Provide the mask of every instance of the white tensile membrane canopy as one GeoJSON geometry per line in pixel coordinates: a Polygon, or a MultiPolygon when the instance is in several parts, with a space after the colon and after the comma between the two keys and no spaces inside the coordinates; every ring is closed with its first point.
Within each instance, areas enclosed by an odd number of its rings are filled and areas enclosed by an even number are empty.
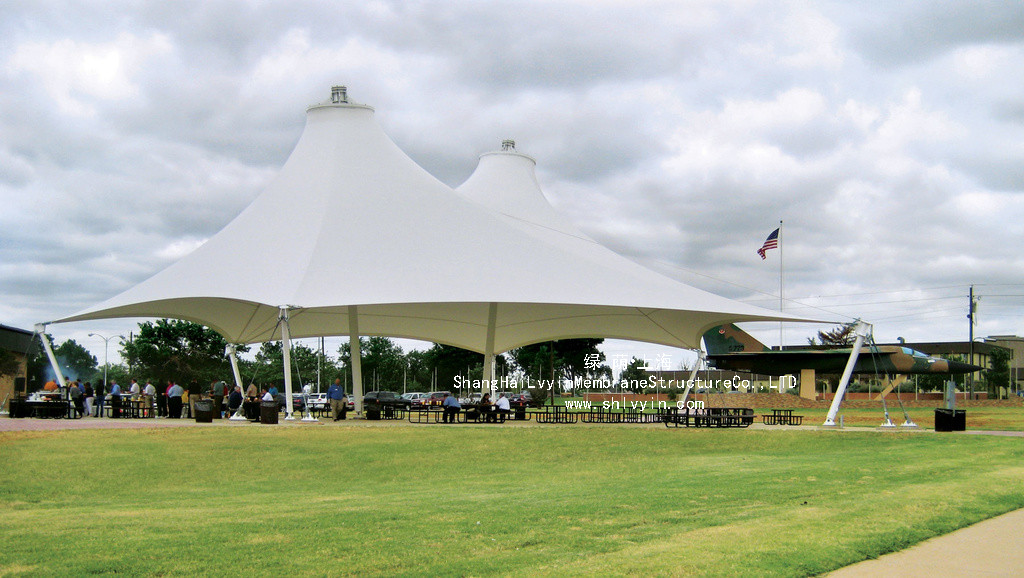
{"type": "MultiPolygon", "coordinates": [[[[54,322],[126,317],[168,317],[195,321],[220,332],[230,343],[250,343],[297,337],[348,335],[353,339],[353,359],[358,359],[358,334],[403,337],[444,343],[491,355],[533,342],[592,336],[627,339],[698,349],[702,333],[711,326],[742,321],[808,320],[740,303],[685,285],[614,254],[577,231],[561,231],[556,223],[516,221],[456,192],[426,172],[399,149],[374,121],[372,107],[349,102],[343,87],[335,87],[331,101],[308,107],[306,127],[279,175],[238,217],[196,250],[145,281],[104,302],[54,322]]],[[[494,198],[515,199],[520,192],[502,193],[503,187],[522,187],[522,175],[488,175],[484,162],[462,191],[494,189],[494,198]]],[[[290,372],[286,372],[287,397],[291,416],[290,372]]]]}

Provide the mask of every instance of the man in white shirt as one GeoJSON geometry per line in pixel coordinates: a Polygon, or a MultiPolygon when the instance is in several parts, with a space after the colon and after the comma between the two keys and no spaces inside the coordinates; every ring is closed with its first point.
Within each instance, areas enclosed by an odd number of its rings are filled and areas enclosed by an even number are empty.
{"type": "Polygon", "coordinates": [[[498,399],[495,403],[495,408],[498,415],[498,421],[505,421],[510,413],[510,404],[504,393],[501,393],[498,399]]]}
{"type": "Polygon", "coordinates": [[[156,392],[156,388],[152,385],[151,380],[148,380],[143,390],[144,399],[143,403],[145,408],[147,408],[150,416],[151,416],[153,411],[156,392]]]}

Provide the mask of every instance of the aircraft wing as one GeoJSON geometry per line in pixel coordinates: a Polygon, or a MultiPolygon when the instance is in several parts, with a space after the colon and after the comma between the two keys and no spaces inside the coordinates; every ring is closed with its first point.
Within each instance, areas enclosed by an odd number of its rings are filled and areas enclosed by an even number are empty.
{"type": "Polygon", "coordinates": [[[802,369],[813,369],[819,373],[841,373],[850,355],[851,349],[843,350],[813,350],[737,353],[707,355],[708,361],[718,369],[749,372],[766,375],[798,374],[802,369]]]}

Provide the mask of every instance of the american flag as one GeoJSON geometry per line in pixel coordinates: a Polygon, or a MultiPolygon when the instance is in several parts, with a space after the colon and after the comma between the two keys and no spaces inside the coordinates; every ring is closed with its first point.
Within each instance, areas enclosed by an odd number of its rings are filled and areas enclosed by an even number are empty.
{"type": "Polygon", "coordinates": [[[764,261],[766,257],[765,252],[770,249],[774,249],[778,248],[778,240],[779,230],[777,227],[767,238],[761,248],[756,251],[764,261]]]}

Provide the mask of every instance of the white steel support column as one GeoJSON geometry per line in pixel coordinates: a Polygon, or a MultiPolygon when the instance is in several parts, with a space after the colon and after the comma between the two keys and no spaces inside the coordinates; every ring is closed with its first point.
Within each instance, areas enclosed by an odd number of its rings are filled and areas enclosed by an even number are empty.
{"type": "Polygon", "coordinates": [[[490,393],[493,397],[497,389],[494,383],[495,338],[496,328],[497,302],[489,303],[488,318],[483,369],[481,384],[481,394],[486,393],[490,393]]]}
{"type": "Polygon", "coordinates": [[[360,417],[363,413],[363,388],[361,370],[361,350],[359,338],[358,319],[358,315],[357,306],[351,304],[348,308],[349,328],[350,350],[350,361],[352,369],[353,383],[353,393],[356,415],[360,417]]]}
{"type": "Polygon", "coordinates": [[[44,346],[45,351],[56,376],[56,378],[61,388],[66,388],[67,384],[62,372],[57,361],[50,342],[45,332],[46,324],[37,324],[35,327],[35,331],[39,336],[44,346]]]}
{"type": "MultiPolygon", "coordinates": [[[[237,359],[236,344],[228,344],[226,350],[229,356],[236,386],[237,386],[241,389],[244,397],[245,388],[243,387],[237,359]]],[[[239,405],[239,406],[235,413],[229,419],[233,421],[247,421],[244,415],[243,409],[244,405],[239,405]]]]}
{"type": "Polygon", "coordinates": [[[835,418],[839,410],[859,354],[865,339],[871,331],[871,325],[858,320],[857,324],[854,330],[856,337],[851,354],[836,390],[835,395],[823,426],[830,427],[835,427],[835,418]]]}
{"type": "Polygon", "coordinates": [[[291,358],[290,351],[291,346],[290,339],[289,316],[289,307],[283,305],[280,309],[281,330],[284,372],[284,378],[286,402],[286,415],[285,420],[295,420],[293,412],[291,358]]]}
{"type": "Polygon", "coordinates": [[[691,390],[699,369],[705,358],[703,350],[700,349],[696,350],[698,356],[694,366],[690,373],[681,401],[682,405],[685,409],[688,396],[691,390]]]}

